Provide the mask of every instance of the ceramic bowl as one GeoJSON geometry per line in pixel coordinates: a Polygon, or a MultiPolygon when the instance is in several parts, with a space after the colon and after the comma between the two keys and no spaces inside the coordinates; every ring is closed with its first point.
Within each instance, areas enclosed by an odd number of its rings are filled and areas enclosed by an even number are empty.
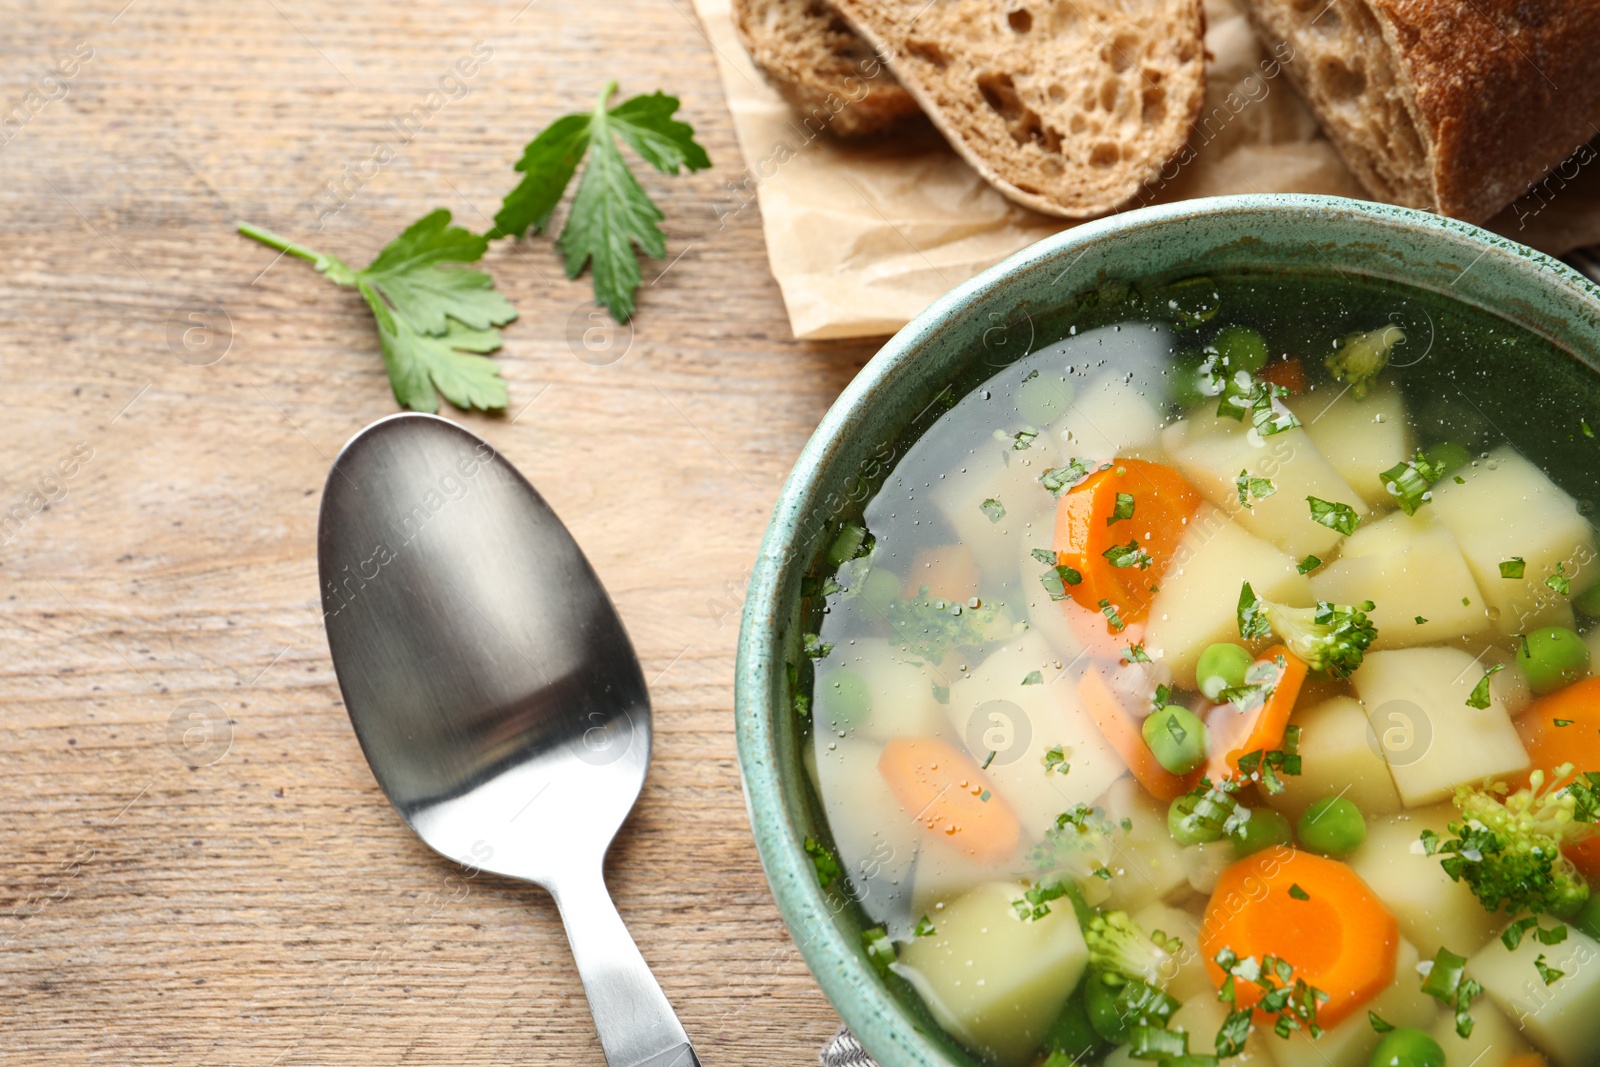
{"type": "Polygon", "coordinates": [[[985,349],[986,335],[1028,320],[1030,312],[1057,307],[1103,280],[1174,276],[1242,268],[1322,272],[1382,278],[1443,293],[1488,309],[1580,354],[1600,353],[1600,291],[1556,259],[1466,223],[1417,211],[1343,198],[1264,195],[1205,199],[1137,210],[1074,228],[1037,243],[951,291],[890,339],[834,403],[802,453],[782,492],[753,570],[740,635],[735,696],[739,753],[749,814],[766,875],[796,944],[831,1003],[882,1067],[971,1064],[976,1061],[943,1033],[916,1004],[896,995],[867,958],[859,940],[865,921],[854,903],[822,888],[804,841],[829,836],[801,758],[801,738],[786,664],[799,660],[801,579],[825,546],[824,534],[882,472],[891,443],[953,378],[985,349]]]}

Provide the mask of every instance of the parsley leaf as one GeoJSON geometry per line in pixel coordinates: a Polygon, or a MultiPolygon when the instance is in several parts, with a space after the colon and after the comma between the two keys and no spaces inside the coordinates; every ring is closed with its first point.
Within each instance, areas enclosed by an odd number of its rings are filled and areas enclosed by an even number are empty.
{"type": "Polygon", "coordinates": [[[1249,498],[1253,495],[1257,501],[1275,495],[1277,488],[1269,478],[1250,477],[1248,471],[1242,469],[1234,481],[1240,505],[1253,511],[1253,506],[1249,498]]]}
{"type": "Polygon", "coordinates": [[[1525,574],[1526,565],[1523,557],[1513,557],[1499,563],[1499,573],[1503,579],[1522,579],[1525,574]]]}
{"type": "Polygon", "coordinates": [[[1141,548],[1137,540],[1133,539],[1126,545],[1113,545],[1101,554],[1113,567],[1121,569],[1132,567],[1147,569],[1154,563],[1152,557],[1141,548]]]}
{"type": "Polygon", "coordinates": [[[1395,498],[1397,505],[1408,515],[1413,515],[1425,503],[1432,499],[1430,487],[1445,473],[1442,466],[1429,461],[1425,453],[1419,449],[1413,461],[1403,461],[1380,473],[1380,481],[1395,498]]]}
{"type": "Polygon", "coordinates": [[[1352,534],[1361,520],[1358,514],[1348,505],[1342,503],[1326,501],[1309,495],[1307,499],[1312,520],[1346,535],[1352,534]]]}
{"type": "Polygon", "coordinates": [[[1544,584],[1559,596],[1570,596],[1571,588],[1570,579],[1564,574],[1564,563],[1557,562],[1555,573],[1545,578],[1544,584]]]}
{"type": "Polygon", "coordinates": [[[489,239],[450,225],[451,212],[440,208],[422,217],[389,243],[368,266],[357,271],[340,259],[312,250],[248,223],[239,222],[239,233],[309,262],[336,284],[356,287],[373,313],[385,365],[397,403],[416,411],[437,412],[438,392],[459,409],[501,410],[507,406],[507,389],[496,365],[484,355],[502,346],[498,327],[516,319],[516,311],[485,272],[446,265],[478,262],[485,252],[489,239]]]}
{"type": "Polygon", "coordinates": [[[1118,492],[1115,496],[1113,513],[1106,520],[1106,525],[1110,526],[1119,521],[1130,519],[1134,516],[1135,508],[1135,498],[1130,494],[1118,492]]]}
{"type": "Polygon", "coordinates": [[[1480,710],[1487,709],[1490,705],[1490,687],[1492,676],[1505,668],[1505,664],[1496,664],[1488,669],[1473,689],[1465,702],[1467,706],[1480,710]]]}
{"type": "Polygon", "coordinates": [[[665,218],[634,177],[617,144],[619,138],[655,169],[668,174],[706,169],[711,163],[705,151],[694,139],[692,126],[672,119],[680,104],[677,98],[660,93],[636,96],[610,109],[607,105],[617,86],[614,81],[605,86],[593,111],[568,115],[556,120],[528,144],[515,168],[525,176],[503,202],[490,237],[522,236],[529,230],[543,232],[584,156],[588,159],[557,243],[570,279],[592,265],[595,298],[619,323],[630,318],[641,277],[635,247],[654,258],[665,258],[665,235],[656,224],[665,218]]]}
{"type": "Polygon", "coordinates": [[[1307,901],[1311,898],[1306,891],[1296,883],[1291,885],[1288,894],[1291,898],[1302,901],[1307,901]]]}
{"type": "Polygon", "coordinates": [[[995,498],[988,498],[980,503],[980,509],[991,523],[997,523],[1005,517],[1006,510],[1001,502],[995,498]]]}
{"type": "Polygon", "coordinates": [[[1092,467],[1087,461],[1075,457],[1067,466],[1048,469],[1038,479],[1044,487],[1058,497],[1067,489],[1078,484],[1091,473],[1092,467]]]}
{"type": "Polygon", "coordinates": [[[933,936],[936,932],[935,927],[928,915],[924,914],[920,919],[914,928],[913,933],[915,937],[922,937],[933,936]]]}
{"type": "Polygon", "coordinates": [[[1033,670],[1026,675],[1020,684],[1024,686],[1033,685],[1043,685],[1042,673],[1038,670],[1033,670]]]}
{"type": "Polygon", "coordinates": [[[1318,557],[1314,555],[1308,555],[1297,564],[1297,572],[1301,574],[1305,574],[1310,572],[1321,566],[1323,561],[1318,557]]]}

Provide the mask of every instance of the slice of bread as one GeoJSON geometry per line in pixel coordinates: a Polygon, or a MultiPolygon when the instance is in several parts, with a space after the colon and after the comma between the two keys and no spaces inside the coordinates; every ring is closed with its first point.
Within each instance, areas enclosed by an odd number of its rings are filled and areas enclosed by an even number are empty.
{"type": "Polygon", "coordinates": [[[1201,0],[860,0],[835,0],[835,5],[873,47],[960,154],[994,186],[1015,202],[1053,216],[1079,218],[1102,214],[1127,204],[1184,146],[1203,100],[1205,75],[1204,22],[1201,0]]]}
{"type": "Polygon", "coordinates": [[[1574,173],[1555,174],[1539,188],[1532,184],[1565,159],[1573,171],[1595,155],[1575,156],[1600,130],[1600,84],[1593,63],[1600,44],[1600,2],[1550,0],[1497,4],[1474,0],[1248,0],[1252,19],[1353,173],[1376,198],[1479,222],[1530,190],[1541,199],[1559,190],[1574,173]]]}
{"type": "Polygon", "coordinates": [[[824,129],[849,138],[883,131],[919,114],[918,105],[860,36],[823,0],[732,0],[735,28],[756,66],[813,131],[824,129]]]}

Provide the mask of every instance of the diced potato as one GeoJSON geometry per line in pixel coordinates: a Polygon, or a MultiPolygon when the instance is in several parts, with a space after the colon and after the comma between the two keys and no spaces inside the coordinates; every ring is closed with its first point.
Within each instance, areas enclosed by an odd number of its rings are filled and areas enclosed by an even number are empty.
{"type": "Polygon", "coordinates": [[[821,671],[814,692],[817,723],[849,731],[852,736],[883,740],[896,736],[925,736],[943,731],[947,716],[935,693],[935,687],[949,687],[948,672],[883,639],[863,638],[837,649],[833,658],[839,663],[821,671]],[[853,721],[845,712],[858,712],[854,703],[861,695],[857,686],[864,690],[869,705],[864,717],[853,721]],[[855,679],[837,677],[833,671],[853,672],[855,679]],[[834,713],[836,703],[847,702],[843,710],[834,713]]]}
{"type": "Polygon", "coordinates": [[[1392,507],[1394,498],[1380,478],[1380,473],[1415,455],[1414,441],[1400,389],[1385,383],[1374,388],[1366,397],[1357,400],[1349,390],[1338,393],[1328,390],[1312,392],[1288,402],[1314,445],[1359,495],[1376,510],[1392,507]]]}
{"type": "Polygon", "coordinates": [[[904,812],[877,767],[881,746],[871,742],[850,740],[834,741],[819,733],[813,743],[819,791],[841,864],[865,909],[880,921],[909,905],[911,886],[910,871],[916,852],[919,828],[910,813],[904,812]]]}
{"type": "Polygon", "coordinates": [[[1061,813],[1095,800],[1127,768],[1079,702],[1074,678],[1065,674],[1065,665],[1039,636],[1029,633],[1009,641],[952,684],[947,709],[950,731],[964,742],[976,763],[988,763],[986,773],[996,792],[1012,807],[1030,838],[1038,841],[1061,813]],[[1058,746],[1066,761],[1067,773],[1046,768],[1046,754],[1058,746]]]}
{"type": "Polygon", "coordinates": [[[1208,895],[1214,892],[1222,873],[1238,859],[1237,854],[1231,841],[1225,839],[1185,848],[1182,853],[1188,870],[1186,876],[1191,887],[1197,892],[1208,895]]]}
{"type": "Polygon", "coordinates": [[[1294,821],[1316,800],[1341,794],[1369,816],[1399,811],[1404,807],[1361,704],[1348,696],[1337,696],[1295,714],[1292,721],[1301,728],[1299,749],[1303,773],[1297,776],[1283,775],[1284,792],[1265,796],[1266,803],[1294,821]]]}
{"type": "Polygon", "coordinates": [[[1185,688],[1195,688],[1195,669],[1200,654],[1213,642],[1238,641],[1237,608],[1241,584],[1248,580],[1257,596],[1292,606],[1309,606],[1315,602],[1309,581],[1295,569],[1297,561],[1264,540],[1252,536],[1218,509],[1202,507],[1190,520],[1190,529],[1176,550],[1151,608],[1145,639],[1146,651],[1171,667],[1175,683],[1185,688]]]}
{"type": "Polygon", "coordinates": [[[1132,456],[1160,461],[1159,444],[1164,420],[1155,404],[1138,383],[1129,382],[1121,369],[1104,373],[1077,391],[1075,403],[1062,419],[1051,427],[1050,435],[1055,449],[1064,456],[1100,461],[1132,456]]]}
{"type": "Polygon", "coordinates": [[[1188,865],[1183,849],[1172,840],[1167,823],[1167,806],[1151,796],[1130,777],[1118,779],[1096,805],[1104,810],[1113,825],[1128,819],[1131,829],[1123,830],[1119,824],[1112,836],[1109,866],[1112,873],[1107,906],[1133,913],[1187,885],[1188,865]]]}
{"type": "Polygon", "coordinates": [[[958,1039],[1004,1065],[1023,1064],[1033,1054],[1087,966],[1088,952],[1072,908],[1064,903],[1037,920],[1019,920],[1013,905],[1024,890],[1013,883],[990,883],[978,887],[943,909],[934,921],[934,934],[914,939],[901,950],[897,969],[916,987],[937,1021],[958,1039]]]}
{"type": "Polygon", "coordinates": [[[1338,559],[1318,570],[1310,580],[1317,599],[1345,605],[1371,601],[1376,605],[1368,614],[1378,631],[1373,650],[1439,643],[1488,629],[1491,623],[1474,577],[1448,528],[1429,519],[1426,506],[1414,517],[1399,511],[1359,528],[1344,542],[1338,559]]]}
{"type": "Polygon", "coordinates": [[[1487,709],[1471,708],[1466,701],[1485,672],[1482,662],[1460,648],[1430,647],[1368,653],[1352,679],[1385,752],[1398,792],[1408,808],[1430,804],[1448,797],[1457,785],[1477,782],[1486,777],[1508,775],[1527,768],[1529,761],[1501,699],[1492,692],[1487,709]]]}
{"type": "Polygon", "coordinates": [[[1398,946],[1393,983],[1370,1000],[1366,1006],[1325,1031],[1317,1041],[1311,1042],[1303,1031],[1294,1032],[1288,1040],[1274,1039],[1269,1047],[1277,1067],[1368,1067],[1369,1059],[1380,1038],[1366,1017],[1369,1010],[1396,1027],[1414,1027],[1426,1030],[1433,1024],[1438,1011],[1438,1002],[1421,991],[1421,982],[1416,968],[1419,958],[1418,950],[1403,938],[1398,946]]]}
{"type": "Polygon", "coordinates": [[[1558,1067],[1590,1067],[1600,1043],[1600,943],[1569,926],[1566,940],[1554,946],[1543,945],[1534,936],[1525,936],[1516,951],[1507,950],[1496,938],[1468,960],[1466,971],[1483,985],[1488,995],[1520,1031],[1558,1067]],[[1563,972],[1563,976],[1547,986],[1534,963],[1543,954],[1547,966],[1563,972]]]}
{"type": "Polygon", "coordinates": [[[1311,553],[1326,559],[1344,535],[1311,519],[1307,496],[1348,505],[1364,520],[1371,509],[1318,450],[1301,427],[1263,437],[1245,424],[1228,419],[1200,417],[1175,423],[1163,433],[1163,443],[1174,462],[1193,486],[1253,535],[1271,542],[1297,560],[1311,553]],[[1264,499],[1252,499],[1248,509],[1240,504],[1236,482],[1241,472],[1271,480],[1277,491],[1264,499]]]}
{"type": "Polygon", "coordinates": [[[1015,596],[1023,603],[1029,628],[1041,635],[1055,654],[1065,662],[1070,662],[1082,652],[1082,644],[1068,620],[1066,605],[1073,602],[1053,600],[1041,580],[1048,566],[1031,555],[1034,549],[1050,550],[1052,542],[1052,530],[1035,527],[1031,537],[1020,538],[1016,545],[1018,561],[1015,596]]]}
{"type": "MultiPolygon", "coordinates": [[[[1053,532],[1054,497],[1038,480],[1046,471],[1064,462],[1042,432],[1028,449],[1019,451],[997,442],[983,448],[959,469],[950,471],[931,491],[936,508],[945,516],[987,580],[999,583],[1009,578],[1009,561],[1015,557],[1015,544],[1022,540],[1041,540],[1047,547],[1053,532]],[[993,498],[1005,511],[997,520],[981,505],[993,498]]],[[[916,578],[913,574],[907,582],[915,587],[916,578]]]]}
{"type": "Polygon", "coordinates": [[[1531,1051],[1531,1047],[1515,1026],[1489,997],[1474,1000],[1470,1010],[1473,1026],[1469,1037],[1463,1039],[1457,1031],[1453,1012],[1441,1012],[1432,1029],[1432,1035],[1445,1052],[1447,1064],[1476,1065],[1480,1067],[1503,1067],[1514,1056],[1531,1051]]]}
{"type": "MultiPolygon", "coordinates": [[[[1177,998],[1183,1001],[1169,1022],[1168,1029],[1185,1031],[1188,1035],[1188,1049],[1191,1054],[1208,1055],[1215,1050],[1215,1037],[1227,1019],[1229,1008],[1217,999],[1215,991],[1207,978],[1205,989],[1190,996],[1177,998]]],[[[1273,1067],[1272,1048],[1281,1041],[1272,1033],[1258,1024],[1246,1041],[1241,1055],[1224,1061],[1230,1067],[1243,1067],[1248,1064],[1257,1067],[1273,1067]]]]}
{"type": "Polygon", "coordinates": [[[1448,837],[1447,824],[1460,816],[1452,804],[1444,803],[1396,815],[1368,817],[1366,842],[1347,860],[1351,866],[1395,914],[1404,936],[1430,960],[1441,946],[1466,956],[1477,950],[1498,931],[1498,920],[1487,912],[1467,885],[1452,881],[1442,868],[1439,857],[1425,855],[1419,838],[1425,829],[1448,837]]]}
{"type": "Polygon", "coordinates": [[[1165,991],[1182,1003],[1198,997],[1215,1000],[1215,993],[1205,969],[1204,960],[1199,950],[1200,919],[1189,912],[1161,903],[1153,903],[1132,916],[1135,923],[1145,932],[1152,935],[1158,931],[1181,940],[1181,947],[1174,953],[1171,973],[1162,975],[1166,979],[1165,991]]]}
{"type": "Polygon", "coordinates": [[[1508,446],[1436,483],[1430,510],[1456,537],[1496,626],[1505,634],[1515,634],[1550,625],[1573,626],[1573,614],[1569,599],[1551,590],[1543,583],[1562,564],[1574,595],[1593,584],[1597,570],[1593,528],[1578,511],[1575,501],[1533,464],[1508,446]],[[1522,557],[1525,567],[1522,579],[1502,578],[1498,565],[1515,557],[1522,557]]]}

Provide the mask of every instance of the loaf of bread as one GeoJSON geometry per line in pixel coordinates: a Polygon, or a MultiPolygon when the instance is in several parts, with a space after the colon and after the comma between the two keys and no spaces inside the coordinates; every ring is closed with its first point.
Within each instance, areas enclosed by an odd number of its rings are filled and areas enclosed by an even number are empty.
{"type": "Polygon", "coordinates": [[[1204,95],[1204,20],[1200,0],[1081,0],[1040,2],[979,0],[834,0],[835,6],[887,64],[948,141],[987,180],[1009,198],[1032,209],[1059,217],[1078,218],[1102,214],[1127,204],[1185,144],[1204,95]]]}
{"type": "Polygon", "coordinates": [[[920,114],[917,104],[869,47],[825,0],[733,0],[733,21],[741,41],[769,83],[800,113],[801,119],[814,134],[825,129],[840,136],[852,137],[881,132],[920,114]]]}
{"type": "Polygon", "coordinates": [[[1344,161],[1375,198],[1475,221],[1485,220],[1528,191],[1545,174],[1600,133],[1600,1],[1579,0],[1248,0],[1252,18],[1266,45],[1287,58],[1282,68],[1300,91],[1344,161]]]}

